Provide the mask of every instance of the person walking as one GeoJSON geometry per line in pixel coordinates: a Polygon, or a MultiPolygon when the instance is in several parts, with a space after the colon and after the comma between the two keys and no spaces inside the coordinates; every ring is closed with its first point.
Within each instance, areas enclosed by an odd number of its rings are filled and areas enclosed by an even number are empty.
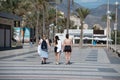
{"type": "Polygon", "coordinates": [[[40,52],[39,53],[42,59],[41,64],[46,64],[46,59],[48,59],[48,48],[50,47],[49,42],[49,41],[44,34],[42,40],[41,38],[39,42],[40,52]]]}
{"type": "Polygon", "coordinates": [[[33,41],[31,37],[30,40],[30,47],[33,47],[33,41]]]}
{"type": "Polygon", "coordinates": [[[54,50],[55,54],[56,65],[61,64],[59,62],[60,58],[60,54],[62,49],[62,43],[58,36],[55,36],[54,46],[54,50]]]}
{"type": "Polygon", "coordinates": [[[72,49],[72,41],[73,40],[69,39],[69,34],[66,34],[66,38],[63,43],[64,50],[63,48],[63,50],[65,53],[66,64],[70,64],[71,55],[72,49]]]}

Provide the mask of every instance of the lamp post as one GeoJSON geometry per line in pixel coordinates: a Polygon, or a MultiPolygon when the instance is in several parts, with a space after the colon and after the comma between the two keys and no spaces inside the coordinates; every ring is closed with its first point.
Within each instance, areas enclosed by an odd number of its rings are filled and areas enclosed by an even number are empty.
{"type": "Polygon", "coordinates": [[[53,29],[52,30],[52,31],[49,32],[53,32],[53,35],[49,34],[52,36],[50,36],[53,40],[54,42],[55,30],[54,32],[54,27],[55,25],[53,23],[48,26],[53,29]]]}
{"type": "Polygon", "coordinates": [[[113,18],[110,16],[111,12],[109,13],[109,17],[108,26],[109,24],[108,31],[108,35],[109,33],[108,38],[108,44],[109,42],[108,46],[108,48],[111,43],[111,31],[110,20],[113,18]]]}
{"type": "Polygon", "coordinates": [[[118,12],[118,7],[119,3],[116,1],[118,0],[116,0],[115,5],[116,5],[116,9],[115,22],[114,26],[115,34],[115,52],[117,49],[116,50],[117,47],[117,27],[118,23],[117,25],[118,12]]]}
{"type": "Polygon", "coordinates": [[[110,29],[110,14],[111,12],[109,10],[109,0],[108,0],[107,9],[107,48],[108,50],[109,46],[108,42],[109,44],[109,39],[110,33],[109,35],[110,29]]]}
{"type": "MultiPolygon", "coordinates": [[[[55,36],[57,25],[58,21],[57,20],[58,17],[57,12],[58,12],[57,7],[58,4],[62,3],[62,0],[52,0],[54,1],[49,0],[49,5],[50,3],[53,7],[55,4],[56,15],[55,13],[56,17],[55,24],[57,24],[53,26],[53,35],[55,36]]],[[[53,36],[53,38],[54,38],[54,37],[53,36]]]]}

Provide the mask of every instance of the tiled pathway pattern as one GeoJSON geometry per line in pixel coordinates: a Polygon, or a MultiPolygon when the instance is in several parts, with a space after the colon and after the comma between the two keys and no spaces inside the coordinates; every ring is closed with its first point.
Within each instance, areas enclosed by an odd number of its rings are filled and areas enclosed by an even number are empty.
{"type": "MultiPolygon", "coordinates": [[[[4,52],[6,51],[1,51],[2,56],[0,56],[0,80],[120,80],[120,64],[111,64],[111,63],[104,49],[102,48],[87,48],[79,49],[78,47],[74,47],[73,50],[72,54],[71,63],[70,65],[65,65],[65,63],[64,54],[61,54],[61,58],[60,65],[55,65],[54,59],[54,55],[53,51],[50,51],[49,55],[49,59],[47,60],[47,64],[42,65],[41,63],[41,59],[35,50],[36,49],[30,50],[32,49],[29,49],[26,51],[22,49],[18,51],[19,50],[14,50],[13,49],[14,53],[10,55],[7,54],[13,53],[12,52],[12,50],[8,53],[10,51],[4,52]],[[6,54],[8,55],[3,55],[3,54],[4,53],[6,54]]],[[[52,48],[51,50],[53,50],[52,48]]]]}

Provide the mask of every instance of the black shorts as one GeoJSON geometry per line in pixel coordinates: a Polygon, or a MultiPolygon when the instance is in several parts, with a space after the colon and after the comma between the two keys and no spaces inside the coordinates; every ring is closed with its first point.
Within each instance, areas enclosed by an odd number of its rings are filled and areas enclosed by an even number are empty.
{"type": "Polygon", "coordinates": [[[54,51],[56,54],[57,50],[57,47],[54,47],[54,51]]]}
{"type": "Polygon", "coordinates": [[[64,52],[71,52],[72,50],[71,51],[71,46],[67,45],[64,47],[64,52]]]}

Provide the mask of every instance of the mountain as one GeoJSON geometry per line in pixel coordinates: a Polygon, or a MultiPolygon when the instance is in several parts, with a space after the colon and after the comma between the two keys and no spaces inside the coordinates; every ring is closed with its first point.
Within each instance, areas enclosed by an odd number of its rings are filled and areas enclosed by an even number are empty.
{"type": "MultiPolygon", "coordinates": [[[[102,18],[105,14],[106,16],[107,10],[107,5],[105,4],[102,5],[96,8],[92,9],[91,8],[91,13],[86,17],[85,22],[89,25],[91,26],[88,28],[92,28],[92,25],[97,24],[99,24],[104,28],[102,29],[106,28],[106,24],[107,25],[105,21],[102,21],[101,17],[102,18]]],[[[113,6],[111,3],[110,8],[111,13],[115,13],[116,8],[114,4],[113,6]]],[[[120,31],[120,15],[118,14],[118,28],[120,31]]],[[[112,30],[114,27],[114,23],[115,22],[111,21],[111,26],[112,30]]],[[[118,12],[119,14],[120,13],[120,9],[118,7],[118,12]]]]}
{"type": "MultiPolygon", "coordinates": [[[[107,11],[107,6],[108,5],[104,4],[102,5],[101,5],[98,7],[94,9],[91,9],[91,14],[95,15],[96,16],[101,16],[106,15],[107,11]]],[[[115,5],[110,4],[109,8],[111,12],[111,13],[115,13],[115,9],[116,9],[115,5]]],[[[120,8],[118,8],[118,14],[120,12],[120,8]]]]}
{"type": "MultiPolygon", "coordinates": [[[[63,12],[64,12],[65,16],[67,16],[68,8],[68,2],[67,1],[69,0],[63,0],[63,2],[62,3],[57,5],[57,9],[63,12]]],[[[72,13],[73,12],[78,8],[83,7],[81,6],[77,3],[76,2],[72,3],[72,0],[70,0],[70,12],[72,13]]]]}
{"type": "MultiPolygon", "coordinates": [[[[94,24],[99,24],[104,28],[102,29],[106,28],[106,24],[107,25],[105,21],[102,21],[102,18],[105,14],[106,16],[107,10],[107,4],[104,4],[97,7],[98,8],[90,9],[90,11],[91,11],[89,15],[86,17],[85,22],[85,23],[89,25],[89,28],[92,28],[94,24]]],[[[63,0],[63,2],[62,3],[57,5],[57,9],[63,12],[64,12],[65,16],[67,16],[68,5],[67,0],[63,0]]],[[[74,4],[72,4],[72,0],[70,0],[70,10],[71,14],[73,11],[74,13],[76,9],[79,8],[83,8],[83,6],[79,5],[79,4],[74,2],[74,4]]],[[[116,11],[115,7],[116,9],[115,5],[110,4],[110,11],[113,13],[115,13],[115,9],[116,11]]],[[[120,7],[118,10],[118,28],[120,31],[120,17],[119,12],[120,14],[120,7]]],[[[113,30],[114,26],[114,22],[111,21],[111,27],[113,30]]]]}

